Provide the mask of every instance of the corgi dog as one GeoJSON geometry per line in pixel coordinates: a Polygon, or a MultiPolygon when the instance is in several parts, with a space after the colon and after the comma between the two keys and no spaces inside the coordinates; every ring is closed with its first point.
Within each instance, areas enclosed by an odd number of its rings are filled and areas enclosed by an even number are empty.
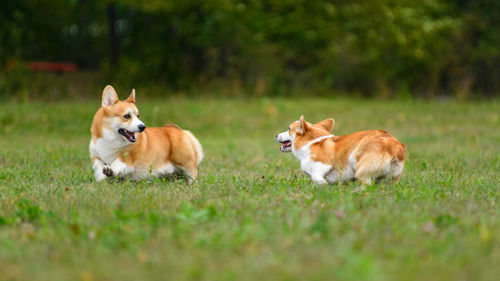
{"type": "Polygon", "coordinates": [[[102,106],[95,115],[91,126],[90,155],[95,178],[98,182],[111,177],[138,179],[151,176],[160,177],[179,172],[186,174],[188,183],[190,183],[197,178],[197,167],[203,159],[203,151],[200,143],[190,131],[180,129],[178,126],[169,124],[162,127],[147,127],[139,118],[139,112],[135,103],[135,89],[126,100],[120,101],[114,88],[108,85],[102,92],[102,106]]]}
{"type": "Polygon", "coordinates": [[[334,119],[329,118],[315,124],[310,123],[305,121],[302,115],[299,120],[292,123],[288,130],[277,135],[276,140],[283,145],[279,148],[283,152],[291,152],[299,159],[302,171],[309,175],[314,183],[321,185],[329,183],[341,183],[358,179],[361,183],[361,190],[376,180],[387,179],[392,182],[399,179],[404,166],[406,155],[405,146],[390,134],[382,130],[372,130],[356,132],[348,135],[336,136],[329,134],[335,124],[334,119]]]}

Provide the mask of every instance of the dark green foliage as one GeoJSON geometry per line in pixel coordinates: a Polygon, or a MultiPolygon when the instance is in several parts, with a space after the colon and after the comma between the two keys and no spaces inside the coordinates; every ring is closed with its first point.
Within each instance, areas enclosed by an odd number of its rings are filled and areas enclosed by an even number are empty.
{"type": "MultiPolygon", "coordinates": [[[[229,91],[261,95],[265,94],[278,95],[305,88],[316,94],[331,93],[332,89],[344,92],[358,92],[365,96],[396,97],[418,96],[432,98],[438,95],[453,95],[464,99],[475,93],[485,96],[493,96],[500,91],[500,31],[500,2],[494,0],[414,1],[403,0],[325,1],[292,0],[284,1],[225,1],[211,0],[163,1],[27,0],[15,1],[2,1],[0,19],[0,62],[4,67],[7,61],[43,60],[76,62],[82,70],[99,71],[103,80],[134,86],[140,83],[155,83],[174,90],[218,89],[222,86],[229,91]],[[109,9],[112,5],[116,19],[110,26],[109,9]],[[113,64],[112,57],[117,57],[118,65],[113,64]],[[111,25],[116,38],[110,36],[111,25]],[[119,47],[112,50],[112,43],[119,47]]],[[[0,89],[10,94],[19,94],[23,91],[11,83],[12,76],[0,80],[0,89]]],[[[55,87],[63,87],[75,82],[69,80],[55,87]]]]}

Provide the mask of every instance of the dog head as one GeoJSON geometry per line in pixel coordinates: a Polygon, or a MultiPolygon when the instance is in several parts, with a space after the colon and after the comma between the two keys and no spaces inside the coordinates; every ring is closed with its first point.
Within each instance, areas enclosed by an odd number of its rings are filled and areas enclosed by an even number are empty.
{"type": "Polygon", "coordinates": [[[310,123],[305,121],[303,114],[300,119],[290,124],[288,130],[277,135],[276,134],[276,139],[278,142],[284,144],[279,148],[283,152],[288,152],[292,151],[292,144],[294,149],[298,149],[310,141],[322,136],[329,135],[329,133],[333,128],[335,124],[334,119],[330,118],[324,120],[315,124],[310,123]]]}
{"type": "Polygon", "coordinates": [[[139,112],[135,104],[135,89],[133,89],[130,95],[126,100],[120,101],[115,90],[112,86],[108,85],[103,91],[102,96],[103,125],[113,132],[122,136],[127,141],[131,143],[136,142],[136,133],[142,132],[147,128],[139,118],[139,112]]]}

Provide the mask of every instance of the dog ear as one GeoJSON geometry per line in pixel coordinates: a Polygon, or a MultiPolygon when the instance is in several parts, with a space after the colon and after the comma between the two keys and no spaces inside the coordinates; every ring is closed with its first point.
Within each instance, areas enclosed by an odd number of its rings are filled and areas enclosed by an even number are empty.
{"type": "Polygon", "coordinates": [[[308,128],[307,122],[305,120],[303,115],[301,115],[299,121],[299,127],[297,131],[301,135],[305,133],[305,132],[308,128]]]}
{"type": "Polygon", "coordinates": [[[330,132],[334,127],[335,125],[335,120],[332,118],[328,118],[315,124],[315,126],[321,127],[322,128],[330,132]]]}
{"type": "Polygon", "coordinates": [[[108,85],[104,88],[102,95],[102,106],[104,107],[114,105],[117,101],[118,103],[118,98],[117,94],[115,90],[112,86],[108,85]]]}
{"type": "Polygon", "coordinates": [[[132,91],[129,97],[125,100],[126,102],[135,103],[135,89],[132,89],[132,91]]]}

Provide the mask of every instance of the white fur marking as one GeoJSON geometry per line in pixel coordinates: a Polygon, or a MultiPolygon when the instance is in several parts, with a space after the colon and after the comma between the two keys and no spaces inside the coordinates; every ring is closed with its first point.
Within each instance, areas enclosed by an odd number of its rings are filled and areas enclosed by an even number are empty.
{"type": "Polygon", "coordinates": [[[292,144],[292,151],[295,156],[299,159],[302,171],[311,176],[313,182],[319,185],[323,185],[328,183],[325,178],[327,174],[332,170],[332,165],[328,165],[318,161],[314,161],[311,159],[310,146],[315,143],[328,138],[333,137],[333,135],[328,135],[317,138],[311,141],[299,149],[297,151],[292,144]]]}
{"type": "Polygon", "coordinates": [[[140,119],[135,116],[136,115],[131,114],[133,119],[130,126],[126,126],[125,129],[131,132],[140,132],[139,126],[144,124],[140,119]]]}
{"type": "Polygon", "coordinates": [[[277,141],[282,143],[288,141],[292,141],[292,140],[291,136],[290,136],[288,131],[284,131],[286,132],[283,132],[277,135],[276,139],[277,141]]]}
{"type": "Polygon", "coordinates": [[[396,161],[398,162],[393,165],[392,165],[391,169],[391,173],[393,177],[399,177],[402,172],[404,165],[401,161],[396,161]]]}
{"type": "Polygon", "coordinates": [[[104,128],[102,130],[102,137],[95,141],[91,140],[89,147],[91,157],[97,157],[102,160],[105,164],[109,165],[115,161],[124,148],[132,144],[126,140],[120,135],[116,131],[104,128]]]}
{"type": "Polygon", "coordinates": [[[111,168],[115,177],[123,177],[128,174],[132,173],[134,170],[134,168],[121,161],[118,157],[111,165],[111,168]]]}
{"type": "Polygon", "coordinates": [[[99,159],[95,159],[93,164],[92,167],[94,172],[94,176],[97,182],[99,182],[107,178],[107,176],[103,174],[103,169],[105,166],[105,164],[99,159]]]}
{"type": "Polygon", "coordinates": [[[302,147],[298,150],[295,149],[293,145],[292,146],[292,151],[296,157],[300,160],[307,158],[310,158],[310,149],[309,149],[311,145],[320,141],[334,136],[335,135],[327,135],[329,136],[325,136],[319,137],[311,141],[302,147]]]}
{"type": "Polygon", "coordinates": [[[167,164],[160,167],[151,172],[154,177],[163,176],[175,173],[176,171],[176,167],[170,163],[167,163],[167,164]]]}

